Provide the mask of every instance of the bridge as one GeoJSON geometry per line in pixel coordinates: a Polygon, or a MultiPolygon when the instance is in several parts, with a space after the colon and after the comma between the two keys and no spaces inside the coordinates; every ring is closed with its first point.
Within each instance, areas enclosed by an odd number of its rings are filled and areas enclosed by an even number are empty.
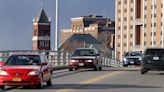
{"type": "Polygon", "coordinates": [[[66,52],[46,51],[32,51],[26,50],[22,51],[0,51],[0,55],[3,60],[5,60],[10,54],[18,52],[33,52],[45,54],[50,61],[53,62],[54,69],[53,74],[53,86],[49,87],[45,85],[43,89],[30,88],[18,87],[8,87],[4,90],[0,90],[0,92],[163,92],[164,88],[164,76],[163,78],[164,72],[162,71],[151,71],[147,74],[145,75],[141,75],[140,72],[140,67],[131,66],[126,68],[122,68],[122,63],[110,59],[105,57],[102,57],[103,61],[103,66],[102,71],[95,71],[88,69],[82,69],[75,71],[70,71],[66,68],[68,68],[68,60],[69,54],[72,52],[66,52]]]}

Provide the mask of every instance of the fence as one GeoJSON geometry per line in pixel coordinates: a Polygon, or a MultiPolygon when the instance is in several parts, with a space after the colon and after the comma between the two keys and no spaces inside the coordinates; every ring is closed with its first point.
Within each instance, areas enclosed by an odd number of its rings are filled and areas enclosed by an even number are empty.
{"type": "MultiPolygon", "coordinates": [[[[49,61],[50,60],[52,62],[54,67],[58,67],[59,69],[62,68],[67,68],[68,64],[69,57],[71,53],[72,52],[61,52],[57,51],[59,52],[55,51],[42,51],[26,50],[13,50],[9,51],[0,51],[0,61],[6,61],[9,56],[16,53],[39,53],[45,55],[49,61]]],[[[118,67],[122,67],[122,62],[120,62],[110,59],[112,58],[102,57],[102,64],[103,66],[107,66],[110,67],[108,66],[118,67]]]]}

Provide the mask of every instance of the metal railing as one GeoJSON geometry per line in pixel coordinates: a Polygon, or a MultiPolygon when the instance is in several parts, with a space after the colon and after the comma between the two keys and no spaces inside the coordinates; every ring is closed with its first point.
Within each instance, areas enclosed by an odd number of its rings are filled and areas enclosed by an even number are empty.
{"type": "MultiPolygon", "coordinates": [[[[51,61],[53,63],[53,67],[56,69],[63,69],[68,68],[68,65],[69,57],[71,53],[72,52],[63,52],[57,51],[59,52],[55,51],[43,51],[27,50],[11,50],[9,51],[0,51],[0,61],[6,61],[9,56],[15,53],[39,53],[45,55],[49,61],[51,61]]],[[[109,66],[116,67],[122,67],[122,62],[120,62],[113,60],[110,58],[106,57],[102,57],[102,65],[104,66],[111,67],[109,66]]]]}

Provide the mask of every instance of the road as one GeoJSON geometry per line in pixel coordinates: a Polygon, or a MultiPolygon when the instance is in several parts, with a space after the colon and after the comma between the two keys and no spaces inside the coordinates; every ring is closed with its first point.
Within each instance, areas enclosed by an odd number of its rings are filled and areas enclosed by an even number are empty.
{"type": "Polygon", "coordinates": [[[84,69],[76,71],[72,71],[70,72],[67,70],[57,71],[54,73],[53,80],[53,86],[49,87],[46,87],[46,85],[43,89],[27,88],[19,87],[17,88],[9,87],[3,92],[163,92],[164,88],[164,72],[160,71],[151,71],[147,74],[145,75],[141,75],[139,69],[140,68],[103,68],[103,71],[93,71],[88,69],[84,69]]]}

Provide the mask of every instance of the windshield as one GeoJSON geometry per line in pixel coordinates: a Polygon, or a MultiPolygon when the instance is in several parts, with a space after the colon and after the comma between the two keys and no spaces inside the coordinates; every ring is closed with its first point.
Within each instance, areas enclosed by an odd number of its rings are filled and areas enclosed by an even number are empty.
{"type": "Polygon", "coordinates": [[[38,55],[16,55],[9,57],[9,58],[6,63],[6,65],[39,65],[40,63],[40,59],[38,55]]]}
{"type": "Polygon", "coordinates": [[[126,54],[125,52],[125,56],[141,56],[141,52],[127,52],[126,54]]]}
{"type": "Polygon", "coordinates": [[[95,54],[94,50],[90,49],[79,49],[81,50],[76,50],[73,54],[73,56],[95,56],[95,54]]]}

